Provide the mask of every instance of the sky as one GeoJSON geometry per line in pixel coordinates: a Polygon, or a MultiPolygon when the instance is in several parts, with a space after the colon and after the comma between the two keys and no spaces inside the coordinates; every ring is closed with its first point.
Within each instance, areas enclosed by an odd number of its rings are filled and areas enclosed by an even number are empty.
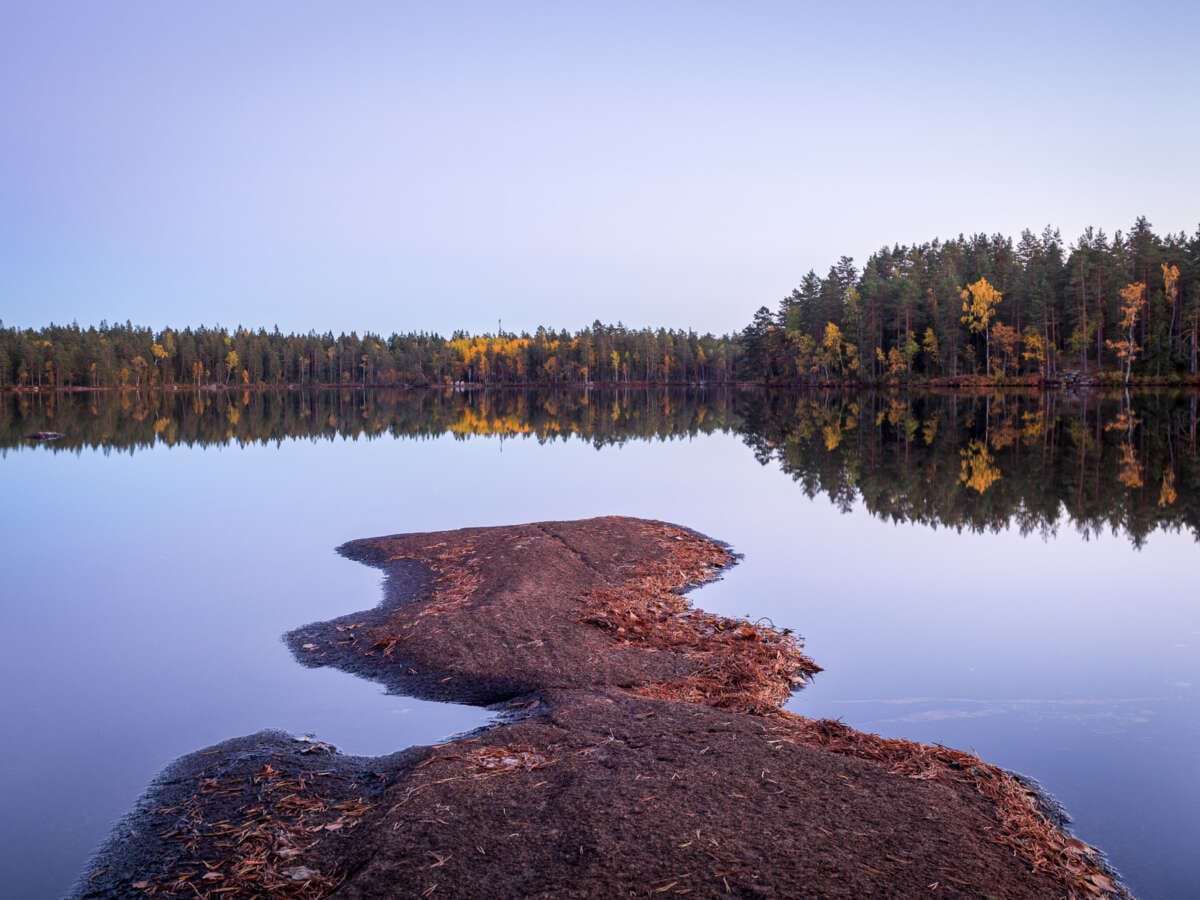
{"type": "Polygon", "coordinates": [[[573,329],[600,321],[724,332],[742,328],[760,305],[775,306],[811,268],[822,274],[844,253],[859,262],[880,246],[981,232],[1012,235],[1053,224],[1069,242],[1089,223],[1112,233],[1145,214],[1158,232],[1195,231],[1200,220],[1200,69],[1195,63],[1200,7],[1191,3],[538,3],[72,2],[0,0],[0,321],[20,327],[127,320],[159,328],[203,324],[346,332],[573,329]]]}

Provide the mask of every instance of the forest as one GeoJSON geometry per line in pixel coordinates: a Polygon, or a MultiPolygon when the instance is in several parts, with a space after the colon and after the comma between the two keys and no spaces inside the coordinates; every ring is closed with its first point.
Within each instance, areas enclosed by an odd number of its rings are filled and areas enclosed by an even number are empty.
{"type": "Polygon", "coordinates": [[[1129,230],[1111,236],[1090,227],[1068,247],[1057,230],[1023,231],[1019,239],[979,234],[947,241],[879,249],[859,272],[851,258],[843,256],[822,279],[811,270],[774,312],[763,306],[738,337],[737,359],[743,379],[769,383],[849,381],[874,384],[899,381],[1032,383],[1084,377],[1115,381],[1195,381],[1198,373],[1197,339],[1200,334],[1200,233],[1157,235],[1143,216],[1129,230]]]}
{"type": "Polygon", "coordinates": [[[482,385],[624,383],[697,383],[731,381],[733,350],[730,340],[688,331],[640,329],[598,323],[574,333],[539,328],[534,334],[454,335],[448,338],[426,333],[391,334],[284,334],[277,330],[211,327],[153,330],[128,323],[82,328],[76,324],[21,331],[0,326],[0,387],[44,389],[178,387],[258,387],[315,386],[418,387],[461,383],[482,385]]]}
{"type": "Polygon", "coordinates": [[[33,390],[179,388],[266,388],[318,386],[404,387],[438,385],[691,384],[742,382],[782,385],[835,384],[1051,384],[1088,379],[1113,382],[1200,383],[1200,232],[1158,235],[1143,216],[1125,234],[1088,228],[1068,246],[1057,230],[1023,231],[1018,239],[986,234],[876,250],[860,271],[849,256],[838,260],[823,278],[810,270],[774,310],[764,305],[742,331],[722,336],[679,329],[634,329],[597,322],[576,332],[539,328],[533,333],[455,334],[286,334],[275,330],[211,327],[154,330],[130,324],[51,325],[34,330],[0,326],[0,389],[33,390]]]}

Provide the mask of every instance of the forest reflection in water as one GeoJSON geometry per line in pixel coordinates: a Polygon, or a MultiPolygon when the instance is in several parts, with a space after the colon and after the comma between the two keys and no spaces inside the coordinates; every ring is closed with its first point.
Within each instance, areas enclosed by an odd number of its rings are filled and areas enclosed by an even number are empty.
{"type": "Polygon", "coordinates": [[[737,433],[763,465],[776,465],[796,481],[806,496],[825,495],[843,510],[860,501],[871,514],[888,520],[979,531],[1015,527],[1023,534],[1050,534],[1067,522],[1086,535],[1112,530],[1140,546],[1157,527],[1200,535],[1200,459],[1197,442],[1198,399],[1196,392],[1090,393],[824,393],[733,389],[630,389],[622,390],[541,390],[191,391],[6,395],[0,405],[0,454],[31,445],[27,436],[36,432],[61,432],[62,438],[41,445],[56,452],[83,451],[132,452],[153,446],[273,443],[294,439],[457,436],[519,437],[541,441],[578,438],[599,447],[635,440],[667,440],[717,432],[737,433]]]}
{"type": "Polygon", "coordinates": [[[1200,807],[1191,750],[1200,738],[1195,698],[1198,629],[1193,589],[1198,515],[1197,395],[1179,392],[927,394],[720,390],[152,392],[0,395],[0,453],[8,515],[4,631],[20,637],[2,662],[13,685],[3,713],[21,735],[7,782],[0,875],[23,896],[61,895],[113,818],[129,808],[154,773],[178,754],[265,727],[314,732],[351,753],[378,753],[439,739],[480,722],[480,711],[424,706],[342,673],[298,667],[278,636],[304,623],[368,608],[379,590],[376,573],[334,555],[336,545],[361,536],[612,514],[667,519],[730,541],[746,561],[695,599],[716,614],[764,617],[800,632],[825,672],[788,708],[893,736],[976,750],[991,762],[1040,778],[1074,815],[1080,837],[1106,850],[1140,896],[1182,896],[1200,877],[1193,853],[1200,807]],[[96,755],[94,734],[121,733],[123,753],[96,755]],[[61,432],[57,441],[28,441],[36,431],[61,432]]]}

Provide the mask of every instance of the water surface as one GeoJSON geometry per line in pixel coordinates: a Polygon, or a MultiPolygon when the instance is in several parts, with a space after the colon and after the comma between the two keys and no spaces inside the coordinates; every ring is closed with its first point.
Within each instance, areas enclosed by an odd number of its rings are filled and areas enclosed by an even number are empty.
{"type": "Polygon", "coordinates": [[[377,686],[337,671],[304,669],[292,660],[279,635],[298,625],[372,606],[380,599],[378,573],[333,553],[346,540],[383,534],[611,514],[666,518],[728,541],[746,558],[725,580],[698,591],[694,600],[713,611],[770,619],[805,634],[809,653],[827,669],[789,708],[877,732],[973,749],[990,761],[1034,776],[1067,805],[1081,837],[1104,848],[1141,896],[1182,896],[1200,881],[1200,775],[1195,770],[1200,613],[1193,589],[1200,490],[1194,397],[932,397],[658,393],[623,394],[163,395],[4,399],[0,423],[5,574],[0,616],[8,651],[0,660],[6,744],[0,878],[16,896],[55,896],[66,890],[110,825],[174,756],[267,726],[316,735],[351,753],[376,754],[438,739],[487,721],[487,712],[385,695],[377,686]],[[67,433],[55,445],[30,445],[19,436],[43,428],[67,433]]]}

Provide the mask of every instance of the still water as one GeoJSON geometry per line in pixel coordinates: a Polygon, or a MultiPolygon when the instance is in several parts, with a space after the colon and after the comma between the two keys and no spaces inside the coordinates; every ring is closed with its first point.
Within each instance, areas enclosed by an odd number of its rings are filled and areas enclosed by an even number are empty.
{"type": "Polygon", "coordinates": [[[1195,595],[1200,490],[1195,397],[880,397],[653,393],[492,396],[415,392],[397,395],[245,395],[6,399],[0,417],[3,577],[0,717],[3,727],[0,882],[12,896],[55,897],[68,889],[91,852],[161,768],[178,755],[263,727],[315,734],[351,754],[376,754],[438,740],[488,721],[488,711],[385,695],[378,686],[339,672],[299,667],[279,639],[291,627],[373,606],[380,598],[378,572],[337,557],[338,543],[381,534],[617,514],[666,519],[728,541],[745,559],[723,579],[692,596],[713,612],[769,618],[806,636],[808,653],[827,669],[788,708],[889,735],[962,747],[1038,779],[1072,814],[1078,835],[1105,850],[1139,897],[1189,897],[1200,883],[1200,774],[1195,763],[1200,731],[1200,602],[1195,595]],[[30,445],[20,435],[45,428],[68,435],[56,444],[30,445]]]}

